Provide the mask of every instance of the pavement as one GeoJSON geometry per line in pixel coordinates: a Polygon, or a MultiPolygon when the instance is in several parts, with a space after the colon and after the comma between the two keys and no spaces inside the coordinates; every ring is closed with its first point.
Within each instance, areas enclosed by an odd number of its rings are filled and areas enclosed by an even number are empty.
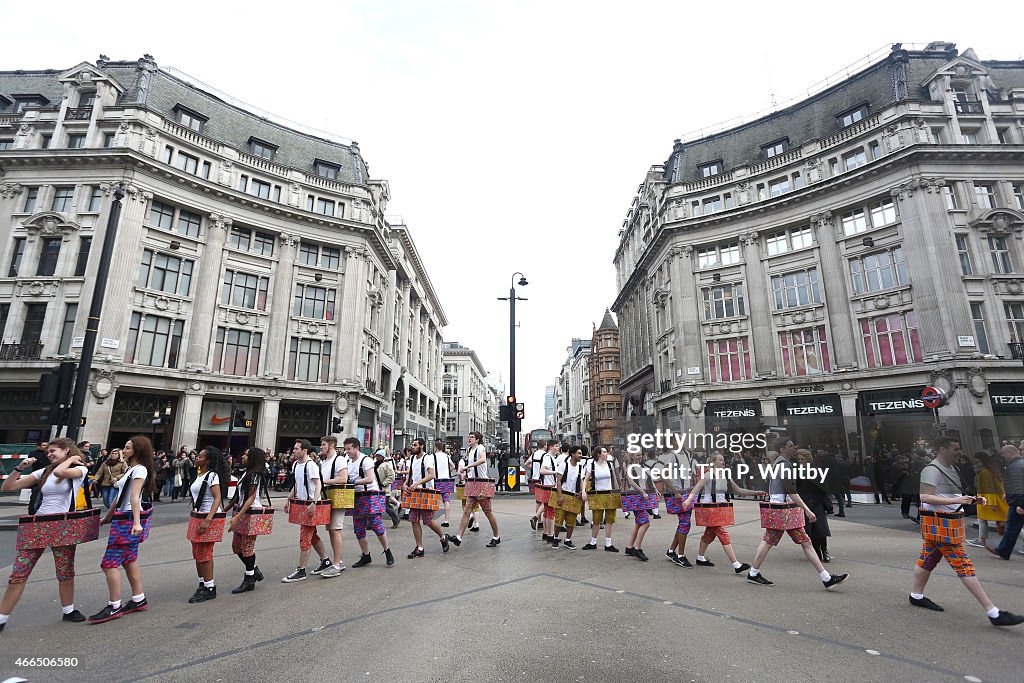
{"type": "MultiPolygon", "coordinates": [[[[141,547],[140,562],[150,609],[100,626],[61,623],[52,563],[44,555],[0,640],[0,678],[17,675],[32,681],[236,681],[257,678],[275,681],[365,680],[370,681],[649,681],[662,678],[683,681],[1022,681],[1024,628],[995,629],[946,564],[935,569],[926,594],[947,609],[940,614],[909,606],[906,598],[921,539],[914,525],[900,518],[898,506],[855,506],[845,519],[831,518],[832,571],[852,574],[846,583],[826,592],[811,566],[787,538],[771,552],[762,570],[777,585],[761,588],[734,574],[716,543],[708,553],[717,566],[682,569],[663,558],[676,525],[673,515],[654,521],[644,544],[650,562],[601,551],[550,549],[528,525],[533,504],[519,496],[494,501],[503,543],[495,549],[486,549],[487,527],[444,555],[428,530],[426,558],[406,560],[413,545],[409,523],[388,532],[398,563],[386,569],[377,540],[370,538],[374,564],[353,570],[358,551],[350,527],[344,531],[346,571],[336,579],[311,578],[295,585],[279,583],[297,560],[297,531],[279,511],[273,534],[257,542],[258,563],[267,578],[253,593],[231,595],[241,576],[241,564],[224,541],[215,551],[219,598],[199,605],[186,604],[195,587],[195,569],[185,537],[186,503],[158,503],[151,538],[141,547]],[[14,665],[17,657],[77,657],[76,667],[38,668],[14,665]]],[[[980,549],[968,548],[986,591],[1000,607],[1024,612],[1024,556],[1005,563],[980,549]]],[[[78,546],[77,603],[87,615],[105,605],[106,587],[98,566],[104,547],[103,540],[78,546]]],[[[731,534],[741,561],[750,560],[761,535],[756,504],[739,501],[731,534]]],[[[1,562],[10,564],[15,532],[0,531],[1,562]]],[[[621,521],[615,527],[616,545],[623,549],[633,522],[621,521]]],[[[698,537],[691,533],[686,555],[693,561],[698,537]]],[[[588,537],[581,529],[575,537],[581,547],[588,537]]]]}

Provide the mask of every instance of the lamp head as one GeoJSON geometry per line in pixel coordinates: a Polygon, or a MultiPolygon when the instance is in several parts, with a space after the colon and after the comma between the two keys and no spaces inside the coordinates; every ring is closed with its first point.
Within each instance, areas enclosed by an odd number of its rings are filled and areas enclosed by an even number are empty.
{"type": "Polygon", "coordinates": [[[524,286],[528,285],[528,283],[525,277],[521,277],[518,282],[519,287],[520,286],[524,286]]]}

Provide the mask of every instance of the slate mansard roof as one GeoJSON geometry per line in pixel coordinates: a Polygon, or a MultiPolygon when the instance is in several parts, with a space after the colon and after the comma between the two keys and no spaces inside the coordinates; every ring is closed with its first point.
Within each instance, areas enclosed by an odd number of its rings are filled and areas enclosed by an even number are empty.
{"type": "MultiPolygon", "coordinates": [[[[206,118],[202,131],[202,135],[247,153],[251,137],[277,147],[273,163],[313,173],[315,159],[339,166],[338,181],[355,185],[365,185],[369,179],[369,171],[356,143],[345,145],[295,130],[230,103],[175,75],[157,67],[154,61],[144,58],[135,62],[99,61],[96,65],[97,70],[109,76],[125,90],[116,105],[144,107],[172,121],[178,121],[176,107],[180,106],[206,118]]],[[[0,71],[0,114],[13,113],[15,107],[13,95],[39,94],[47,99],[46,107],[58,107],[63,96],[63,85],[57,80],[63,71],[53,70],[15,71],[0,71]]]]}

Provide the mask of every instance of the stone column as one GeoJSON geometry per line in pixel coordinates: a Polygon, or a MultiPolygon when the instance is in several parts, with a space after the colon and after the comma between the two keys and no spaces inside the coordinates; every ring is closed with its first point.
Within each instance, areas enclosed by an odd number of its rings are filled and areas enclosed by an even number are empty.
{"type": "Polygon", "coordinates": [[[266,345],[265,376],[277,379],[285,376],[285,363],[289,348],[289,330],[290,326],[294,272],[294,268],[299,240],[297,236],[281,233],[280,238],[280,254],[274,276],[268,334],[269,338],[266,345]]]}
{"type": "MultiPolygon", "coordinates": [[[[363,320],[359,315],[365,315],[365,294],[362,283],[365,279],[364,262],[355,247],[344,247],[345,265],[339,299],[340,313],[337,317],[338,322],[335,327],[334,350],[334,380],[339,381],[354,378],[361,368],[363,333],[363,320]]],[[[365,380],[374,378],[364,376],[362,385],[365,389],[365,380]]]]}
{"type": "Polygon", "coordinates": [[[187,390],[182,399],[178,404],[178,409],[174,425],[173,443],[178,447],[185,445],[198,446],[198,433],[200,426],[203,397],[201,384],[195,383],[200,387],[197,391],[191,387],[187,390]]]}
{"type": "Polygon", "coordinates": [[[847,285],[848,267],[841,256],[831,211],[811,215],[811,225],[815,232],[819,251],[820,266],[818,270],[819,285],[824,291],[825,301],[831,328],[828,341],[833,355],[834,369],[854,369],[858,366],[855,340],[860,339],[860,330],[856,329],[850,306],[850,295],[847,285]]]}
{"type": "Polygon", "coordinates": [[[16,212],[24,190],[23,186],[17,183],[1,183],[0,188],[0,277],[6,277],[8,273],[12,256],[13,244],[14,221],[12,214],[16,212]]]}
{"type": "Polygon", "coordinates": [[[209,216],[206,239],[199,267],[199,275],[194,290],[190,328],[188,336],[189,344],[185,369],[209,370],[209,361],[213,330],[221,288],[223,273],[222,269],[225,240],[233,222],[230,218],[214,213],[209,216]]]}
{"type": "Polygon", "coordinates": [[[255,439],[255,445],[262,448],[269,447],[275,450],[277,447],[276,442],[279,418],[280,402],[280,398],[273,398],[267,397],[262,400],[255,439]]]}
{"type": "Polygon", "coordinates": [[[683,372],[682,380],[686,382],[703,380],[705,363],[701,334],[700,318],[692,260],[693,254],[693,245],[685,245],[680,248],[670,250],[669,255],[671,259],[671,304],[672,324],[676,331],[675,356],[683,372]],[[700,374],[689,375],[686,370],[691,367],[700,367],[700,374]]]}
{"type": "Polygon", "coordinates": [[[776,377],[776,343],[773,338],[770,303],[768,298],[769,284],[766,280],[760,252],[758,235],[757,231],[749,231],[740,235],[740,241],[743,247],[746,276],[746,286],[745,291],[754,351],[755,371],[757,377],[776,377]]]}
{"type": "Polygon", "coordinates": [[[411,283],[407,280],[400,283],[401,299],[402,303],[401,308],[396,317],[396,323],[399,328],[399,348],[395,350],[393,357],[399,365],[408,368],[409,362],[405,355],[407,350],[409,337],[410,333],[408,321],[408,315],[410,308],[410,299],[411,283]]]}
{"type": "MultiPolygon", "coordinates": [[[[138,265],[130,265],[141,258],[140,246],[144,232],[143,222],[148,204],[153,194],[129,183],[125,188],[114,251],[115,258],[124,260],[111,264],[110,277],[105,285],[106,293],[99,333],[100,341],[104,338],[120,339],[121,344],[116,353],[110,353],[113,349],[103,349],[97,342],[97,356],[101,353],[123,357],[127,351],[126,346],[133,299],[133,291],[138,272],[138,265]]],[[[104,230],[95,232],[91,250],[97,259],[102,252],[103,243],[107,235],[104,222],[104,230]]],[[[88,314],[88,302],[82,301],[80,314],[84,317],[88,314]]]]}

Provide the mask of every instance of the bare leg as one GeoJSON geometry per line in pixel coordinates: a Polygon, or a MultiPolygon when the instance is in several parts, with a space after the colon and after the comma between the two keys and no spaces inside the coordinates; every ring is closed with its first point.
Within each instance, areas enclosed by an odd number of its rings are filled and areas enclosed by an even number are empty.
{"type": "MultiPolygon", "coordinates": [[[[762,564],[772,547],[773,546],[762,540],[758,547],[751,568],[759,570],[762,564]]],[[[813,548],[811,552],[813,555],[813,548]]]]}
{"type": "Polygon", "coordinates": [[[498,524],[496,519],[492,511],[488,510],[485,515],[491,527],[492,533],[492,538],[499,538],[499,533],[498,524]]]}
{"type": "Polygon", "coordinates": [[[123,565],[133,595],[138,595],[143,593],[143,587],[140,569],[135,561],[123,565]]]}
{"type": "MultiPolygon", "coordinates": [[[[121,576],[119,568],[103,568],[108,587],[109,600],[113,602],[121,599],[121,576]]],[[[125,567],[127,573],[127,564],[125,567]]]]}
{"type": "MultiPolygon", "coordinates": [[[[976,576],[970,577],[961,577],[961,581],[971,594],[982,606],[987,612],[995,607],[985,592],[976,576]]],[[[920,591],[915,591],[919,593],[920,591]]]]}
{"type": "Polygon", "coordinates": [[[26,583],[23,582],[19,583],[9,583],[5,592],[1,602],[0,600],[0,614],[10,614],[22,596],[25,589],[26,583]]]}
{"type": "Polygon", "coordinates": [[[731,543],[727,545],[723,545],[723,550],[730,562],[734,563],[738,562],[737,557],[734,551],[732,544],[731,543]]]}
{"type": "Polygon", "coordinates": [[[75,589],[74,579],[58,582],[58,590],[62,606],[72,605],[74,602],[74,587],[75,589]]]}
{"type": "Polygon", "coordinates": [[[919,566],[915,565],[913,575],[912,589],[911,592],[920,595],[924,594],[925,587],[930,577],[931,572],[926,570],[919,566]]]}
{"type": "Polygon", "coordinates": [[[422,548],[422,527],[421,523],[417,520],[411,524],[413,532],[416,548],[422,548]]]}
{"type": "Polygon", "coordinates": [[[341,530],[328,529],[331,544],[333,557],[332,560],[334,565],[340,565],[343,557],[343,539],[341,530]]]}
{"type": "Polygon", "coordinates": [[[612,541],[612,537],[613,524],[605,522],[605,538],[612,541]]]}
{"type": "Polygon", "coordinates": [[[817,572],[826,571],[821,561],[818,557],[810,541],[805,542],[800,544],[807,559],[815,568],[817,572]]]}

